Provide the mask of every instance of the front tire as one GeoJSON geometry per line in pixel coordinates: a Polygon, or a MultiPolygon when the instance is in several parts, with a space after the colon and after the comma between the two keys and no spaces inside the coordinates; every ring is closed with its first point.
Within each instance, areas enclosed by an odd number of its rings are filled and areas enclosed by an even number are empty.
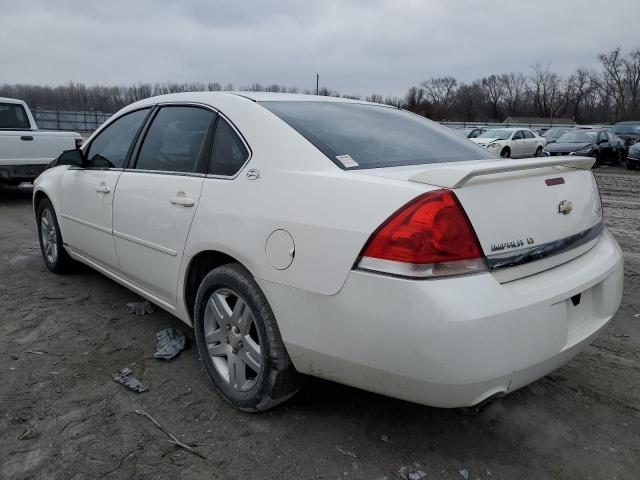
{"type": "Polygon", "coordinates": [[[39,242],[44,262],[47,268],[52,272],[58,274],[63,274],[71,271],[75,263],[63,247],[63,242],[62,237],[54,208],[49,200],[45,198],[39,203],[37,211],[37,221],[39,242]]]}
{"type": "Polygon", "coordinates": [[[540,145],[536,150],[535,155],[535,157],[541,157],[542,155],[543,149],[540,145]]]}
{"type": "Polygon", "coordinates": [[[500,157],[505,158],[510,158],[511,153],[509,147],[504,147],[500,154],[500,157]]]}
{"type": "Polygon", "coordinates": [[[225,401],[242,411],[255,412],[267,410],[288,399],[299,390],[299,377],[286,351],[273,313],[263,293],[249,272],[239,264],[234,263],[221,266],[213,270],[202,280],[196,296],[194,315],[195,336],[199,354],[214,388],[225,401]]]}

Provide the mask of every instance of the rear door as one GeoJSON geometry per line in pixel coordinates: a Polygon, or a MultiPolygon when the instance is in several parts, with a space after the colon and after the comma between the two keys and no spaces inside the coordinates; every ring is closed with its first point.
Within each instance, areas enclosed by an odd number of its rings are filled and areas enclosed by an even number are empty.
{"type": "Polygon", "coordinates": [[[177,283],[185,242],[200,198],[201,190],[208,163],[212,134],[217,114],[211,110],[197,106],[181,105],[166,105],[159,109],[147,130],[132,164],[121,174],[115,196],[113,216],[113,228],[116,250],[122,273],[127,279],[171,304],[175,304],[177,283]]]}
{"type": "Polygon", "coordinates": [[[146,108],[121,116],[106,127],[94,138],[85,150],[89,162],[86,168],[70,167],[64,174],[60,191],[60,217],[61,229],[64,242],[80,253],[94,261],[116,269],[118,265],[116,257],[112,232],[112,209],[113,197],[118,179],[131,152],[134,143],[151,109],[146,108]]]}

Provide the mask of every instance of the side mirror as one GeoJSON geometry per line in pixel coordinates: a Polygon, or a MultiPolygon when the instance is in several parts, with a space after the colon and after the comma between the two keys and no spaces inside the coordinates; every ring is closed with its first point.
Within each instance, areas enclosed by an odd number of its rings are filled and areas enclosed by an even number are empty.
{"type": "Polygon", "coordinates": [[[55,165],[65,165],[81,167],[85,166],[86,162],[83,150],[77,149],[64,151],[56,160],[55,165]]]}

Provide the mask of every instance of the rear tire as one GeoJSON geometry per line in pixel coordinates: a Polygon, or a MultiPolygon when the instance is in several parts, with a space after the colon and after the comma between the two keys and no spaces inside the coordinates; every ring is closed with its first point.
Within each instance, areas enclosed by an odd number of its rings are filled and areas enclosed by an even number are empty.
{"type": "Polygon", "coordinates": [[[214,388],[222,398],[237,409],[247,412],[260,412],[271,408],[288,399],[298,391],[300,379],[287,353],[278,328],[275,317],[263,293],[250,273],[238,263],[232,263],[215,268],[202,280],[196,296],[194,314],[195,337],[200,357],[214,388]]]}
{"type": "Polygon", "coordinates": [[[540,145],[536,150],[535,155],[535,157],[541,157],[542,155],[543,149],[540,145]]]}
{"type": "Polygon", "coordinates": [[[510,158],[510,148],[508,147],[504,147],[500,154],[500,157],[505,158],[510,158]]]}
{"type": "Polygon", "coordinates": [[[38,204],[37,217],[38,236],[42,254],[46,267],[52,272],[58,274],[62,274],[70,272],[76,264],[63,247],[63,241],[55,211],[49,199],[45,198],[38,204]]]}

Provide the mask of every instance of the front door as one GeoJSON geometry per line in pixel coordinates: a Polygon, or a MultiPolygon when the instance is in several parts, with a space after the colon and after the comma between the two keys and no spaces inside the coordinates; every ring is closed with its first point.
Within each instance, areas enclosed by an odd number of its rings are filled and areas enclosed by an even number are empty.
{"type": "Polygon", "coordinates": [[[60,225],[64,243],[88,258],[110,267],[118,267],[112,232],[112,205],[117,183],[133,143],[150,109],[142,109],[118,118],[103,129],[91,142],[85,150],[87,162],[84,168],[70,167],[65,173],[62,179],[60,202],[60,225]]]}
{"type": "Polygon", "coordinates": [[[516,158],[524,156],[526,149],[524,137],[522,131],[518,130],[513,134],[512,139],[511,146],[512,144],[511,155],[512,157],[516,158]]]}
{"type": "Polygon", "coordinates": [[[123,275],[133,283],[171,304],[175,304],[177,283],[185,243],[199,201],[209,156],[209,146],[216,114],[210,110],[199,107],[174,105],[162,107],[153,120],[146,134],[134,165],[123,172],[118,182],[115,196],[113,216],[113,231],[117,254],[123,275]]]}

